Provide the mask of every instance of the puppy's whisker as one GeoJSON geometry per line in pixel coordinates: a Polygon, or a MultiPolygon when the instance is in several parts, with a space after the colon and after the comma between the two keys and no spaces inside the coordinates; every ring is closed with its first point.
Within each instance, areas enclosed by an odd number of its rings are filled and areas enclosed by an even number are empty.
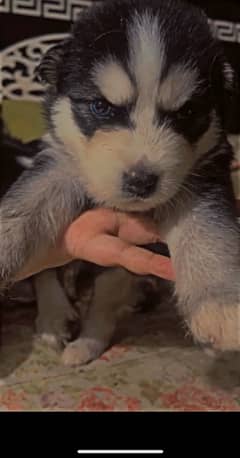
{"type": "Polygon", "coordinates": [[[191,198],[194,196],[194,192],[190,189],[189,188],[189,183],[188,185],[184,184],[183,183],[180,187],[180,191],[181,190],[191,198]]]}
{"type": "Polygon", "coordinates": [[[105,38],[105,37],[114,33],[121,33],[122,35],[122,31],[119,29],[112,29],[112,30],[105,32],[101,34],[95,39],[94,40],[90,45],[91,46],[92,46],[97,42],[103,38],[105,38]]]}

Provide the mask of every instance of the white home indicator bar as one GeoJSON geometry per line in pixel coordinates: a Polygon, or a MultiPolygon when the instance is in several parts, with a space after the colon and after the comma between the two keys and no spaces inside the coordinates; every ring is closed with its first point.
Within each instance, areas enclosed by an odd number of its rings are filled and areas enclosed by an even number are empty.
{"type": "Polygon", "coordinates": [[[162,454],[165,452],[162,450],[78,450],[77,453],[80,454],[97,454],[101,455],[108,454],[118,454],[116,455],[126,454],[139,455],[137,454],[146,455],[150,454],[153,455],[162,454]]]}

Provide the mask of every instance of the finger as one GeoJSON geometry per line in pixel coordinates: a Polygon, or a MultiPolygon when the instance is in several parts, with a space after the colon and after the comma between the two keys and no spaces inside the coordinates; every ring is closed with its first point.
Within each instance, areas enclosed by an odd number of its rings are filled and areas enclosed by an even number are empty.
{"type": "Polygon", "coordinates": [[[118,223],[119,225],[118,236],[122,239],[130,243],[141,245],[146,244],[159,242],[161,240],[159,230],[155,224],[151,219],[144,216],[120,213],[118,213],[118,223]]]}
{"type": "Polygon", "coordinates": [[[164,256],[154,254],[142,248],[133,246],[126,246],[126,248],[122,251],[120,259],[120,265],[133,272],[140,275],[147,275],[149,274],[157,276],[167,280],[174,280],[174,274],[172,265],[170,259],[164,256]]]}
{"type": "Polygon", "coordinates": [[[124,240],[130,243],[141,245],[143,244],[154,243],[160,240],[159,234],[154,224],[149,220],[130,215],[126,215],[122,213],[104,209],[97,209],[86,212],[82,215],[74,222],[70,226],[67,230],[64,236],[65,249],[71,253],[75,251],[74,246],[76,242],[79,250],[80,239],[83,244],[97,234],[106,233],[112,235],[117,235],[124,240]]]}
{"type": "Polygon", "coordinates": [[[73,237],[77,232],[77,236],[85,237],[90,238],[95,234],[102,233],[117,234],[119,225],[117,213],[107,209],[93,209],[85,212],[70,225],[66,232],[67,236],[69,233],[73,237]]]}
{"type": "MultiPolygon", "coordinates": [[[[118,238],[110,235],[104,234],[105,235],[100,235],[86,243],[83,248],[81,245],[81,258],[99,265],[107,267],[114,266],[121,266],[134,273],[140,275],[147,275],[149,274],[156,275],[165,279],[172,280],[174,279],[174,275],[170,260],[163,256],[157,255],[141,248],[133,246],[118,238]]],[[[76,257],[78,257],[78,253],[76,252],[76,257]]]]}

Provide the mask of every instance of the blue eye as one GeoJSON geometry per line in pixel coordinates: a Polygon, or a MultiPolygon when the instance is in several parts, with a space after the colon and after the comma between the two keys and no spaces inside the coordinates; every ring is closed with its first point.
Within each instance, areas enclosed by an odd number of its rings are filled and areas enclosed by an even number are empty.
{"type": "Polygon", "coordinates": [[[93,101],[90,105],[90,109],[93,115],[94,114],[96,117],[101,118],[105,118],[109,119],[109,118],[114,116],[115,113],[114,108],[114,107],[106,101],[101,99],[100,99],[93,101]]]}

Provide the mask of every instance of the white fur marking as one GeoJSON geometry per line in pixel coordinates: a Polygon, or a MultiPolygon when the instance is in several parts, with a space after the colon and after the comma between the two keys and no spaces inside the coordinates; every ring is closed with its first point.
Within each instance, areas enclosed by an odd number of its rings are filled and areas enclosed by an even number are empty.
{"type": "Polygon", "coordinates": [[[134,88],[127,74],[121,65],[117,62],[112,59],[97,65],[94,70],[93,75],[94,81],[105,98],[113,104],[118,105],[125,104],[131,102],[134,96],[134,88]]]}
{"type": "Polygon", "coordinates": [[[182,65],[176,65],[170,69],[168,74],[161,84],[159,89],[158,98],[158,102],[161,107],[167,110],[176,110],[182,106],[192,95],[197,88],[198,84],[198,73],[196,69],[192,68],[192,69],[182,65]]]}
{"type": "Polygon", "coordinates": [[[66,96],[58,100],[54,108],[54,113],[52,116],[53,121],[56,135],[67,148],[68,152],[74,154],[77,158],[81,152],[79,149],[86,141],[85,136],[81,132],[79,128],[74,120],[71,107],[71,102],[66,96]]]}
{"type": "Polygon", "coordinates": [[[18,156],[16,159],[16,160],[19,164],[25,168],[29,169],[30,167],[31,169],[34,163],[34,159],[32,158],[30,158],[26,156],[18,156]]]}
{"type": "Polygon", "coordinates": [[[164,62],[164,44],[160,32],[160,28],[158,18],[153,16],[148,11],[144,15],[140,16],[136,14],[129,28],[130,58],[130,67],[136,79],[140,93],[144,92],[147,96],[151,95],[159,81],[164,62]]]}
{"type": "Polygon", "coordinates": [[[148,147],[144,147],[144,143],[148,143],[147,139],[152,142],[158,135],[154,122],[155,108],[161,74],[164,65],[165,57],[165,48],[161,33],[158,17],[153,17],[150,12],[146,11],[144,15],[140,16],[136,13],[129,27],[128,35],[130,50],[130,60],[129,64],[136,81],[139,95],[135,109],[132,115],[132,119],[136,127],[136,133],[143,141],[142,146],[140,146],[139,155],[146,154],[145,148],[149,149],[149,143],[148,147]]]}

